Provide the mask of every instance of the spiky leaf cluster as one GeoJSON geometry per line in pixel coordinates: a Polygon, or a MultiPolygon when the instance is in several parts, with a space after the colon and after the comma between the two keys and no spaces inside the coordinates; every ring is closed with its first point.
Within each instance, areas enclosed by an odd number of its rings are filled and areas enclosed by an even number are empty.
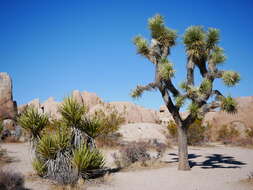
{"type": "Polygon", "coordinates": [[[186,82],[184,81],[180,83],[179,86],[182,90],[186,91],[188,88],[188,86],[186,82]]]}
{"type": "Polygon", "coordinates": [[[213,49],[214,47],[215,49],[216,44],[220,43],[219,42],[220,37],[219,30],[214,28],[209,28],[206,35],[206,48],[209,50],[213,49]]]}
{"type": "Polygon", "coordinates": [[[199,88],[200,93],[205,93],[211,90],[212,86],[212,82],[210,80],[206,79],[204,79],[201,84],[199,88]]]}
{"type": "Polygon", "coordinates": [[[229,87],[233,86],[239,82],[240,80],[240,76],[237,72],[231,71],[225,71],[222,75],[222,77],[224,84],[228,86],[229,87]]]}
{"type": "Polygon", "coordinates": [[[21,127],[29,132],[32,136],[32,140],[35,140],[39,138],[41,134],[41,131],[49,124],[49,120],[47,115],[45,114],[40,114],[34,107],[30,106],[24,111],[18,119],[18,122],[21,127]]]}
{"type": "Polygon", "coordinates": [[[181,107],[184,105],[185,101],[186,98],[183,96],[177,96],[175,99],[175,105],[180,108],[181,107]]]}
{"type": "Polygon", "coordinates": [[[173,69],[173,65],[169,62],[167,61],[169,60],[162,60],[162,61],[161,65],[160,63],[158,67],[159,73],[159,75],[162,80],[166,80],[170,78],[174,77],[175,70],[173,69]]]}
{"type": "Polygon", "coordinates": [[[197,104],[193,102],[190,104],[189,103],[188,110],[192,115],[197,116],[198,112],[199,112],[199,108],[197,104]]]}
{"type": "Polygon", "coordinates": [[[142,55],[146,55],[149,54],[148,42],[144,38],[140,36],[136,36],[133,41],[136,46],[137,50],[138,53],[142,55]]]}
{"type": "Polygon", "coordinates": [[[199,26],[190,26],[186,31],[183,39],[185,46],[186,44],[186,49],[188,56],[191,56],[195,58],[200,59],[205,53],[205,37],[206,37],[205,33],[203,29],[203,27],[199,26]]]}
{"type": "Polygon", "coordinates": [[[105,162],[104,158],[102,154],[99,150],[96,149],[90,150],[86,147],[88,146],[82,146],[79,148],[74,150],[73,153],[72,163],[75,168],[80,172],[85,174],[85,171],[88,170],[96,169],[101,168],[104,166],[105,162]]]}
{"type": "Polygon", "coordinates": [[[57,143],[56,142],[54,136],[53,136],[49,134],[45,134],[47,135],[42,135],[44,136],[40,139],[36,148],[36,152],[42,160],[54,159],[57,153],[58,149],[57,143]]]}
{"type": "Polygon", "coordinates": [[[217,46],[215,47],[214,48],[210,56],[211,60],[214,64],[218,64],[222,63],[226,61],[226,56],[225,56],[223,48],[221,48],[217,46]]]}
{"type": "Polygon", "coordinates": [[[132,90],[130,95],[131,95],[132,98],[138,98],[142,96],[143,90],[143,89],[138,86],[136,88],[132,90]]]}
{"type": "Polygon", "coordinates": [[[222,110],[228,113],[233,114],[237,112],[237,102],[230,96],[226,97],[223,97],[221,103],[221,110],[222,110]]]}
{"type": "Polygon", "coordinates": [[[93,117],[89,116],[91,117],[87,117],[83,119],[81,125],[79,127],[80,130],[83,131],[89,136],[93,138],[95,138],[101,134],[103,133],[104,128],[105,127],[101,125],[101,121],[100,119],[96,117],[93,117]]]}
{"type": "Polygon", "coordinates": [[[78,128],[81,123],[83,119],[84,114],[87,112],[87,108],[84,106],[80,104],[72,97],[67,97],[69,98],[65,98],[62,105],[59,107],[59,111],[62,116],[63,119],[67,126],[74,127],[78,128]]]}
{"type": "Polygon", "coordinates": [[[46,174],[47,170],[46,164],[42,161],[36,158],[35,158],[32,163],[32,165],[38,176],[39,175],[41,177],[42,177],[46,174]]]}
{"type": "Polygon", "coordinates": [[[177,35],[176,31],[173,30],[169,28],[164,25],[164,18],[160,15],[158,14],[148,20],[149,28],[151,30],[151,34],[152,38],[156,39],[161,44],[167,47],[169,47],[174,46],[176,41],[177,35]]]}

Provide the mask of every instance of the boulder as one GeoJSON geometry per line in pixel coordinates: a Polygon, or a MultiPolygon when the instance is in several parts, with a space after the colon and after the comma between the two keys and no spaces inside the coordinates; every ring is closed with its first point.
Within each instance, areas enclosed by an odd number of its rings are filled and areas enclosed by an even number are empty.
{"type": "Polygon", "coordinates": [[[167,139],[167,132],[166,128],[158,124],[146,123],[136,123],[132,124],[126,124],[121,126],[118,132],[122,135],[122,139],[123,141],[132,142],[141,142],[156,141],[160,143],[165,143],[166,145],[167,139]]]}
{"type": "Polygon", "coordinates": [[[142,123],[140,122],[149,123],[155,123],[159,122],[159,119],[157,111],[149,109],[144,108],[140,106],[134,104],[130,102],[110,102],[110,105],[114,106],[117,110],[120,113],[124,116],[125,116],[126,123],[142,123]]]}
{"type": "Polygon", "coordinates": [[[17,105],[15,101],[13,101],[12,86],[12,81],[10,76],[6,73],[1,72],[0,75],[0,120],[7,119],[14,119],[17,114],[17,105]]]}
{"type": "Polygon", "coordinates": [[[48,114],[49,116],[50,117],[56,119],[60,119],[61,116],[60,115],[58,111],[58,110],[60,103],[55,101],[53,97],[49,97],[51,98],[48,98],[45,102],[41,104],[41,108],[42,112],[48,114]]]}

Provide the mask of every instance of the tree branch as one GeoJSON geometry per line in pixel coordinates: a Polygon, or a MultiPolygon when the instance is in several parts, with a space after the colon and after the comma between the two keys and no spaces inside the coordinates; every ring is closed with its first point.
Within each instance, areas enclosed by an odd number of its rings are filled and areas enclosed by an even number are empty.
{"type": "Polygon", "coordinates": [[[194,85],[194,71],[195,65],[191,57],[188,57],[187,66],[187,85],[194,85]]]}

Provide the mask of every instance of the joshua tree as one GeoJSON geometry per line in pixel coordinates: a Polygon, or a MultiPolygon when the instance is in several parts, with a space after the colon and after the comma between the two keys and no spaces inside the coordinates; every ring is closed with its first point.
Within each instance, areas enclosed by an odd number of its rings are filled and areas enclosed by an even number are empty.
{"type": "Polygon", "coordinates": [[[171,47],[176,46],[177,32],[165,26],[164,19],[161,15],[156,15],[148,20],[148,24],[152,38],[150,43],[141,36],[136,36],[134,39],[138,54],[140,54],[154,64],[155,70],[155,80],[145,86],[137,86],[132,92],[132,97],[136,98],[141,96],[144,91],[159,90],[166,105],[177,125],[178,129],[178,144],[179,148],[178,152],[179,160],[178,170],[189,170],[187,139],[187,128],[197,119],[204,116],[210,110],[218,108],[229,113],[236,113],[236,103],[231,96],[225,97],[219,91],[214,89],[213,84],[215,79],[221,78],[225,84],[230,87],[239,82],[240,78],[239,74],[233,71],[226,71],[220,70],[216,67],[226,60],[223,49],[218,45],[219,41],[219,30],[210,27],[206,32],[202,26],[192,26],[187,28],[183,37],[183,41],[187,58],[186,66],[187,72],[186,80],[180,85],[181,91],[173,84],[172,79],[175,73],[172,63],[168,59],[171,47]],[[184,119],[180,114],[180,110],[187,99],[189,103],[188,108],[189,114],[184,119]],[[199,69],[202,80],[199,86],[195,85],[194,71],[196,67],[199,69]],[[212,102],[209,98],[214,97],[212,102]]]}

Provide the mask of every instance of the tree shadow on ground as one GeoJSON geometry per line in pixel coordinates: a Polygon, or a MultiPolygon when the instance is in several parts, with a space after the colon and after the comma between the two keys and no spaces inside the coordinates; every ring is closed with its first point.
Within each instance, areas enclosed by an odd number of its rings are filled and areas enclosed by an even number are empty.
{"type": "MultiPolygon", "coordinates": [[[[230,156],[225,156],[222,154],[214,154],[204,157],[207,159],[202,162],[198,162],[193,160],[197,158],[202,156],[201,155],[191,154],[188,155],[189,163],[191,168],[196,166],[200,167],[204,169],[225,168],[229,169],[234,168],[241,168],[242,165],[247,165],[244,162],[236,160],[234,157],[230,156]]],[[[177,157],[172,158],[168,163],[178,162],[178,158],[177,154],[173,153],[172,153],[168,155],[177,157]]]]}

